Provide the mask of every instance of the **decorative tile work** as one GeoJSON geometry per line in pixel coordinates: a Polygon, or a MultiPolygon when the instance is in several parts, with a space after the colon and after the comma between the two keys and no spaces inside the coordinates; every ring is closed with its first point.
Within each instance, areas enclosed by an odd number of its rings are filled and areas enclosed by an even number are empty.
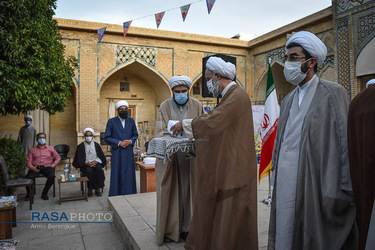
{"type": "Polygon", "coordinates": [[[366,11],[362,12],[357,15],[355,15],[353,19],[354,47],[354,58],[356,59],[360,53],[360,52],[367,44],[370,41],[375,37],[375,8],[373,8],[366,11]]]}
{"type": "Polygon", "coordinates": [[[279,48],[270,52],[269,51],[266,55],[266,66],[267,68],[268,62],[269,64],[271,59],[271,63],[275,61],[281,62],[284,63],[283,60],[283,59],[285,56],[286,52],[284,46],[283,48],[279,48]]]}
{"type": "Polygon", "coordinates": [[[328,56],[327,56],[324,62],[321,66],[318,67],[317,72],[318,77],[319,75],[323,70],[324,69],[326,68],[324,67],[330,66],[328,65],[334,66],[335,64],[334,56],[332,55],[328,56]]]}
{"type": "Polygon", "coordinates": [[[337,3],[337,7],[336,9],[338,14],[342,14],[342,13],[358,7],[364,4],[371,2],[373,0],[338,0],[337,3]]]}
{"type": "Polygon", "coordinates": [[[320,33],[316,34],[319,39],[323,41],[327,48],[327,54],[330,54],[334,53],[335,49],[336,42],[335,41],[334,33],[333,29],[320,33]]]}
{"type": "Polygon", "coordinates": [[[351,87],[350,80],[350,67],[349,44],[349,35],[348,18],[344,18],[337,20],[336,24],[337,26],[337,49],[338,61],[337,65],[338,75],[338,81],[347,91],[350,97],[351,97],[351,93],[350,88],[351,87]]]}
{"type": "Polygon", "coordinates": [[[134,46],[126,45],[117,45],[116,50],[116,66],[126,63],[133,60],[137,59],[154,68],[156,68],[156,49],[151,47],[134,46]]]}

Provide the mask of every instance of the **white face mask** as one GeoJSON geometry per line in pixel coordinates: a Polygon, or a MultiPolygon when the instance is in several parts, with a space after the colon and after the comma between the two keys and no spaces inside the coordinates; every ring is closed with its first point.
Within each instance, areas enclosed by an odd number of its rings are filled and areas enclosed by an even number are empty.
{"type": "Polygon", "coordinates": [[[85,137],[85,141],[88,143],[92,143],[91,142],[93,138],[91,137],[85,137]]]}
{"type": "Polygon", "coordinates": [[[284,75],[287,81],[292,84],[295,85],[297,85],[303,81],[306,77],[311,68],[305,73],[304,74],[301,70],[301,67],[302,63],[304,63],[308,61],[308,60],[304,62],[295,62],[286,61],[284,67],[284,75]]]}
{"type": "Polygon", "coordinates": [[[220,87],[218,81],[217,81],[213,83],[213,81],[211,78],[208,82],[207,80],[207,85],[209,92],[213,94],[213,97],[215,97],[219,96],[220,92],[220,87]]]}

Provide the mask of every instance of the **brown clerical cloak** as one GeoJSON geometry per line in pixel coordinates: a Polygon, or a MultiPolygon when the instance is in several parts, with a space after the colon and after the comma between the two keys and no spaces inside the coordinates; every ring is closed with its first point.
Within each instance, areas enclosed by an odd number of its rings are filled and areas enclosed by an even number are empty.
{"type": "Polygon", "coordinates": [[[348,125],[348,144],[349,158],[351,177],[355,201],[357,208],[357,220],[359,231],[359,249],[365,249],[366,242],[375,196],[375,87],[373,84],[354,98],[350,104],[349,108],[348,125]]]}
{"type": "Polygon", "coordinates": [[[257,165],[255,152],[251,103],[248,94],[240,87],[236,85],[229,88],[219,105],[208,114],[204,114],[192,120],[193,135],[196,140],[196,161],[197,191],[194,205],[192,222],[188,238],[185,247],[187,249],[217,250],[222,249],[258,249],[257,218],[257,165]]]}

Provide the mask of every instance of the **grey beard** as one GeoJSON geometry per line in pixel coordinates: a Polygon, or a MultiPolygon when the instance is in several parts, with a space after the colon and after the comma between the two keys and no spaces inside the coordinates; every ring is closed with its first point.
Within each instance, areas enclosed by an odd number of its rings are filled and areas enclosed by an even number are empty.
{"type": "Polygon", "coordinates": [[[220,88],[219,84],[215,83],[217,84],[213,84],[213,87],[212,92],[214,98],[215,96],[215,98],[219,96],[220,94],[220,88]]]}

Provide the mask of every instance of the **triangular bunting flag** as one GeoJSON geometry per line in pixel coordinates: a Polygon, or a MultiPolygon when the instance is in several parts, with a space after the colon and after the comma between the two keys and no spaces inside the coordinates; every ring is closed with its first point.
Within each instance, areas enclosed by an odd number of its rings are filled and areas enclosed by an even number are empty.
{"type": "Polygon", "coordinates": [[[183,21],[185,21],[187,15],[191,4],[186,4],[188,5],[182,6],[180,7],[183,21]]]}
{"type": "Polygon", "coordinates": [[[165,11],[155,14],[155,18],[157,26],[157,28],[158,28],[161,22],[164,15],[165,11]]]}
{"type": "Polygon", "coordinates": [[[103,37],[106,30],[106,26],[105,28],[102,28],[97,30],[98,38],[98,43],[100,43],[103,37]]]}
{"type": "Polygon", "coordinates": [[[125,22],[123,23],[124,37],[125,37],[129,29],[132,22],[133,21],[127,21],[129,22],[125,22]]]}
{"type": "Polygon", "coordinates": [[[208,14],[210,14],[211,10],[212,9],[214,4],[216,0],[206,0],[208,10],[208,14]]]}

